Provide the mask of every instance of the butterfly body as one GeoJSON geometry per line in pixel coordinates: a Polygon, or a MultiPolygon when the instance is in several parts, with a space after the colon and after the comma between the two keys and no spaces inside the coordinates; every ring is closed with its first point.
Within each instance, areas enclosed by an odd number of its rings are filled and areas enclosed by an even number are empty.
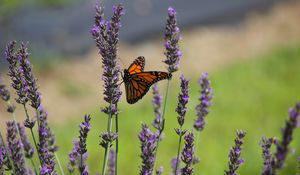
{"type": "Polygon", "coordinates": [[[133,104],[135,103],[145,95],[148,91],[151,86],[152,85],[157,82],[164,79],[168,79],[172,77],[172,74],[166,72],[156,71],[148,71],[144,72],[145,61],[145,57],[138,57],[129,67],[128,69],[124,69],[124,73],[123,80],[125,85],[126,95],[126,99],[128,103],[133,104]]]}

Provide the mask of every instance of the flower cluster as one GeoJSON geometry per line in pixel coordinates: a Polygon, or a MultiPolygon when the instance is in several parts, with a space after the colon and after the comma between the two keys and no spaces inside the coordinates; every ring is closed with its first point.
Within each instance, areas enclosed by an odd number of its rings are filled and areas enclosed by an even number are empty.
{"type": "Polygon", "coordinates": [[[38,109],[40,107],[41,103],[41,96],[39,92],[38,93],[38,88],[36,80],[33,74],[32,69],[30,62],[28,58],[29,53],[28,55],[27,49],[24,43],[21,43],[21,45],[17,55],[22,72],[24,81],[27,88],[27,94],[26,92],[27,97],[30,101],[31,104],[30,104],[34,109],[38,109]]]}
{"type": "Polygon", "coordinates": [[[108,175],[115,175],[115,156],[116,152],[114,150],[110,150],[109,154],[109,158],[108,171],[108,175]]]}
{"type": "Polygon", "coordinates": [[[147,125],[142,125],[142,130],[139,134],[138,137],[141,143],[141,151],[142,165],[140,171],[140,175],[152,175],[153,169],[154,169],[155,153],[155,149],[156,151],[158,137],[157,134],[151,132],[147,125]]]}
{"type": "Polygon", "coordinates": [[[21,141],[23,145],[23,148],[25,152],[25,157],[30,159],[30,157],[31,159],[34,153],[34,149],[31,144],[27,136],[25,131],[25,127],[19,123],[17,124],[20,135],[21,141]]]}
{"type": "Polygon", "coordinates": [[[10,170],[12,169],[12,165],[9,154],[9,151],[6,146],[4,142],[3,137],[0,131],[0,173],[4,174],[4,169],[9,170],[10,170]]]}
{"type": "Polygon", "coordinates": [[[3,101],[7,102],[7,112],[13,113],[15,109],[15,106],[13,105],[9,102],[10,98],[10,93],[6,86],[3,82],[3,80],[1,76],[0,78],[0,96],[3,101]]]}
{"type": "Polygon", "coordinates": [[[230,170],[226,170],[225,173],[227,175],[237,175],[237,173],[236,173],[241,164],[245,163],[244,162],[244,160],[240,158],[242,148],[241,147],[244,142],[244,140],[243,140],[246,134],[246,132],[241,130],[242,131],[237,131],[236,135],[238,136],[235,139],[235,145],[230,149],[229,158],[230,159],[228,163],[229,169],[230,170]]]}
{"type": "Polygon", "coordinates": [[[28,173],[25,166],[25,160],[22,149],[22,143],[20,139],[18,138],[17,125],[15,122],[16,121],[8,121],[7,124],[7,140],[9,152],[11,155],[12,162],[13,168],[13,172],[14,174],[18,174],[27,175],[28,173]]]}
{"type": "Polygon", "coordinates": [[[175,175],[179,174],[180,171],[176,166],[180,165],[180,159],[177,159],[177,157],[175,157],[171,159],[171,170],[172,170],[170,174],[175,175]]]}
{"type": "Polygon", "coordinates": [[[90,115],[85,115],[84,117],[84,121],[81,123],[79,127],[80,129],[79,134],[80,132],[79,139],[79,140],[74,141],[74,145],[73,149],[69,154],[69,160],[68,169],[70,173],[74,172],[74,168],[77,164],[78,165],[78,169],[80,172],[80,174],[87,174],[88,172],[87,166],[85,162],[85,161],[87,158],[87,154],[86,141],[89,130],[90,132],[91,127],[90,122],[91,118],[90,115]]]}
{"type": "Polygon", "coordinates": [[[53,152],[50,151],[49,146],[49,129],[47,121],[47,113],[40,105],[39,112],[39,126],[38,131],[39,139],[38,148],[38,152],[41,163],[40,174],[44,175],[51,174],[56,174],[55,167],[54,155],[53,152]]]}
{"type": "Polygon", "coordinates": [[[284,162],[289,151],[289,145],[293,138],[293,136],[292,138],[294,130],[298,125],[298,119],[300,115],[300,102],[296,104],[295,107],[290,109],[289,112],[289,119],[286,121],[285,126],[282,130],[282,139],[274,144],[276,144],[276,149],[275,156],[272,161],[272,166],[274,171],[283,167],[284,163],[284,162]]]}
{"type": "Polygon", "coordinates": [[[192,168],[194,153],[194,136],[193,132],[189,132],[184,138],[185,142],[185,145],[181,155],[181,159],[182,161],[185,165],[181,170],[182,174],[185,175],[191,175],[193,172],[193,166],[192,168]]]}
{"type": "Polygon", "coordinates": [[[161,109],[162,97],[159,93],[158,88],[159,87],[155,84],[152,89],[153,91],[153,96],[152,103],[154,111],[155,118],[152,124],[157,130],[161,130],[163,123],[161,113],[161,109]]]}
{"type": "Polygon", "coordinates": [[[121,94],[120,88],[118,83],[119,81],[120,68],[117,62],[117,54],[118,32],[121,25],[120,20],[121,16],[125,13],[124,12],[122,4],[117,6],[114,6],[113,11],[113,15],[111,20],[105,20],[103,13],[103,7],[99,6],[96,6],[96,10],[95,23],[92,29],[91,28],[91,33],[95,41],[99,51],[102,57],[103,69],[103,74],[102,78],[104,82],[104,100],[109,103],[112,104],[111,109],[104,109],[104,112],[111,113],[116,113],[117,111],[115,104],[119,101],[121,94]]]}
{"type": "Polygon", "coordinates": [[[5,84],[3,83],[3,79],[4,78],[0,77],[0,96],[2,100],[7,101],[10,99],[10,93],[8,89],[7,89],[5,84]]]}
{"type": "Polygon", "coordinates": [[[199,83],[201,87],[199,102],[200,100],[200,104],[196,106],[197,118],[194,124],[194,128],[199,131],[201,131],[204,129],[205,123],[205,118],[208,114],[209,113],[209,109],[207,109],[211,106],[212,94],[212,90],[211,83],[208,76],[208,73],[203,73],[200,78],[199,83]]]}
{"type": "Polygon", "coordinates": [[[74,172],[76,164],[77,164],[77,160],[79,156],[78,149],[79,151],[79,141],[77,140],[73,142],[74,146],[72,150],[69,154],[68,156],[69,156],[68,170],[71,175],[74,172]]]}
{"type": "Polygon", "coordinates": [[[176,11],[171,7],[169,7],[168,10],[168,14],[166,28],[164,39],[165,41],[165,46],[166,50],[164,54],[165,54],[166,58],[164,61],[168,66],[168,72],[171,73],[176,72],[179,68],[179,60],[180,62],[182,56],[182,52],[179,49],[180,32],[178,25],[177,26],[176,11]]]}
{"type": "Polygon", "coordinates": [[[182,127],[183,123],[184,125],[185,116],[187,108],[186,106],[189,100],[189,93],[188,95],[189,89],[189,81],[182,75],[180,77],[181,83],[180,88],[181,86],[181,92],[178,97],[178,104],[176,109],[177,115],[178,113],[177,120],[178,122],[181,127],[182,127]]]}
{"type": "Polygon", "coordinates": [[[262,137],[261,142],[262,151],[262,155],[264,163],[262,174],[263,175],[271,175],[272,173],[272,168],[271,163],[272,159],[272,155],[270,150],[273,143],[274,143],[274,139],[272,138],[268,138],[262,137]]]}
{"type": "Polygon", "coordinates": [[[16,43],[14,40],[7,45],[5,52],[5,57],[9,64],[9,68],[8,75],[11,79],[12,83],[11,84],[14,89],[15,89],[18,96],[18,97],[16,100],[16,102],[24,105],[28,102],[27,94],[28,88],[26,84],[26,82],[24,78],[23,71],[19,64],[19,59],[18,57],[19,53],[14,51],[14,46],[15,48],[16,43]]]}

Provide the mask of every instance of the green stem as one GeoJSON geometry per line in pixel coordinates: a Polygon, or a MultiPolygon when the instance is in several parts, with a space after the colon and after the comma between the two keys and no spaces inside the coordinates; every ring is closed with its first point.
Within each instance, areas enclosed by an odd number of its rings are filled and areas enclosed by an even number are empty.
{"type": "MultiPolygon", "coordinates": [[[[164,118],[166,110],[168,95],[169,88],[170,84],[170,80],[168,80],[167,85],[167,87],[165,95],[165,99],[164,103],[163,112],[161,118],[161,123],[162,121],[161,125],[162,124],[160,129],[159,132],[157,143],[157,144],[155,152],[155,157],[154,164],[156,164],[156,159],[157,155],[156,157],[157,154],[160,141],[160,138],[162,133],[164,129],[165,122],[165,118],[164,118]]],[[[156,166],[157,165],[153,166],[156,167],[156,166]]]]}
{"type": "MultiPolygon", "coordinates": [[[[39,153],[39,152],[36,139],[34,134],[32,128],[30,128],[30,133],[31,131],[32,138],[34,142],[35,147],[37,152],[40,163],[42,166],[42,162],[40,157],[38,153],[39,153]]],[[[23,104],[23,106],[28,122],[30,120],[29,117],[28,111],[25,104],[23,104]]]]}
{"type": "MultiPolygon", "coordinates": [[[[60,160],[56,152],[54,152],[55,157],[59,166],[60,171],[62,175],[64,175],[64,172],[60,162],[60,160]]],[[[81,157],[81,159],[82,159],[82,158],[81,157]]]]}
{"type": "Polygon", "coordinates": [[[32,158],[30,158],[30,160],[35,172],[35,174],[38,174],[38,172],[36,168],[36,166],[32,158]]]}
{"type": "MultiPolygon", "coordinates": [[[[104,159],[102,169],[102,173],[100,174],[105,175],[107,162],[108,158],[108,152],[111,146],[111,144],[109,141],[108,144],[105,149],[104,159]]],[[[112,116],[111,112],[110,112],[108,120],[107,129],[108,134],[112,133],[111,132],[112,122],[112,116]]],[[[111,101],[109,108],[110,111],[112,107],[112,103],[111,101]]]]}
{"type": "Polygon", "coordinates": [[[118,168],[117,170],[118,164],[118,151],[119,141],[118,137],[119,139],[118,128],[118,112],[115,116],[115,123],[116,129],[115,127],[116,131],[116,132],[118,136],[116,140],[116,147],[115,162],[115,175],[117,175],[118,168]]]}
{"type": "Polygon", "coordinates": [[[182,125],[180,128],[180,133],[178,147],[176,161],[175,171],[175,175],[177,175],[177,171],[179,163],[179,157],[181,145],[182,135],[182,125]]]}
{"type": "Polygon", "coordinates": [[[200,132],[198,130],[197,132],[195,146],[194,147],[195,149],[196,150],[194,151],[196,156],[197,152],[197,151],[199,139],[200,132]]]}

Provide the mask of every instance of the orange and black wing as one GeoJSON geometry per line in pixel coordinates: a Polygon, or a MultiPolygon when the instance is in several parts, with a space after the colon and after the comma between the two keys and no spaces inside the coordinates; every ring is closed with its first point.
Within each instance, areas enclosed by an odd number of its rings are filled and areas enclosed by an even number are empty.
{"type": "Polygon", "coordinates": [[[131,75],[131,77],[130,81],[125,82],[126,96],[127,102],[131,104],[134,104],[146,94],[151,86],[152,85],[157,82],[164,79],[169,79],[173,75],[166,72],[154,71],[150,71],[148,72],[142,72],[131,75]]]}
{"type": "Polygon", "coordinates": [[[134,74],[138,73],[143,72],[145,64],[145,58],[143,56],[139,56],[141,57],[136,58],[132,64],[131,64],[127,70],[131,75],[134,74]]]}

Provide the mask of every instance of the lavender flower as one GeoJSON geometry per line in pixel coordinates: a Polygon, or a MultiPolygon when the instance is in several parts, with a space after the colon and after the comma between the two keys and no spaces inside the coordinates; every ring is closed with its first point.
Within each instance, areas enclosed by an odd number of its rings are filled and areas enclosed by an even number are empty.
{"type": "Polygon", "coordinates": [[[162,165],[160,168],[156,170],[156,175],[161,175],[162,174],[164,169],[163,169],[162,165]]]}
{"type": "Polygon", "coordinates": [[[1,132],[0,133],[0,174],[3,167],[4,168],[5,165],[7,167],[4,169],[9,170],[13,169],[12,168],[12,164],[9,156],[8,150],[9,151],[7,147],[4,142],[1,132]]]}
{"type": "Polygon", "coordinates": [[[2,142],[0,140],[0,173],[1,175],[4,174],[4,169],[6,154],[6,149],[2,142]]]}
{"type": "Polygon", "coordinates": [[[108,148],[110,146],[110,142],[111,143],[117,139],[118,138],[118,134],[117,133],[109,132],[105,132],[101,134],[101,137],[102,139],[99,145],[103,147],[104,148],[108,148]]]}
{"type": "MultiPolygon", "coordinates": [[[[27,49],[23,43],[21,44],[20,49],[16,52],[14,52],[14,48],[16,44],[15,40],[7,45],[5,53],[6,60],[8,61],[9,65],[9,69],[8,76],[10,76],[12,82],[12,86],[16,91],[18,97],[15,102],[22,104],[25,108],[26,103],[30,100],[31,100],[32,107],[34,103],[35,104],[40,103],[40,96],[38,92],[37,91],[37,87],[35,78],[33,76],[29,60],[28,61],[28,56],[27,49]],[[36,92],[32,91],[36,90],[36,92]]],[[[31,129],[34,127],[35,121],[34,119],[29,120],[29,116],[28,115],[25,121],[25,127],[27,127],[31,129]]],[[[13,111],[13,108],[10,108],[10,111],[13,111]]],[[[36,109],[38,108],[37,105],[35,105],[36,109]]]]}
{"type": "Polygon", "coordinates": [[[190,132],[184,137],[185,143],[185,145],[183,150],[181,154],[181,159],[182,161],[185,165],[181,170],[182,175],[191,175],[193,173],[193,169],[192,167],[193,163],[194,151],[194,134],[191,132],[190,132]]]}
{"type": "Polygon", "coordinates": [[[4,173],[4,161],[5,151],[3,147],[1,145],[0,150],[0,175],[3,175],[4,173]]]}
{"type": "Polygon", "coordinates": [[[2,100],[7,101],[10,99],[10,93],[6,86],[3,82],[3,79],[0,75],[0,96],[2,100]]]}
{"type": "Polygon", "coordinates": [[[84,154],[87,154],[86,141],[88,133],[89,132],[91,128],[90,121],[91,120],[90,115],[85,115],[84,120],[85,121],[81,123],[80,128],[79,144],[79,148],[78,151],[81,157],[80,159],[79,170],[82,175],[86,171],[86,165],[83,159],[83,156],[87,157],[88,156],[84,154]]]}
{"type": "Polygon", "coordinates": [[[179,62],[182,56],[182,52],[179,50],[179,46],[178,43],[180,39],[180,35],[179,33],[180,31],[178,25],[177,27],[176,12],[174,8],[170,7],[168,9],[168,14],[166,28],[164,39],[165,41],[165,46],[166,50],[164,54],[165,54],[166,58],[163,62],[167,64],[168,66],[168,72],[171,73],[172,73],[178,70],[179,66],[179,62]]]}
{"type": "MultiPolygon", "coordinates": [[[[119,20],[124,13],[123,6],[119,5],[113,8],[113,15],[110,21],[105,20],[103,17],[103,8],[96,5],[96,10],[95,23],[91,31],[93,37],[95,41],[100,53],[102,57],[103,69],[103,74],[102,78],[104,81],[104,100],[111,104],[111,108],[116,108],[115,104],[119,101],[121,94],[120,87],[118,83],[119,79],[120,69],[119,65],[117,63],[117,54],[118,32],[121,25],[119,20]]],[[[112,112],[117,110],[108,109],[104,109],[104,112],[112,112]]]]}
{"type": "Polygon", "coordinates": [[[262,149],[262,155],[264,163],[264,165],[262,175],[271,175],[272,173],[272,168],[271,163],[272,159],[272,155],[270,151],[272,145],[274,141],[274,139],[272,138],[268,138],[262,137],[261,143],[262,149]]]}
{"type": "Polygon", "coordinates": [[[9,151],[11,153],[11,157],[13,166],[13,172],[14,174],[18,174],[27,175],[28,174],[26,170],[24,156],[22,150],[22,143],[20,139],[18,138],[17,127],[16,123],[14,121],[10,121],[8,122],[7,123],[7,139],[9,151]]]}
{"type": "Polygon", "coordinates": [[[39,139],[38,148],[38,152],[41,163],[40,174],[44,175],[49,174],[56,174],[55,168],[55,164],[53,152],[52,153],[49,149],[49,130],[47,122],[47,114],[45,110],[44,110],[41,105],[38,110],[39,110],[39,120],[40,122],[38,130],[39,139]]]}
{"type": "Polygon", "coordinates": [[[173,157],[175,158],[172,158],[171,163],[171,167],[172,171],[171,171],[170,175],[174,175],[179,174],[179,169],[176,170],[176,165],[180,165],[180,161],[181,160],[176,158],[178,157],[173,157]],[[178,164],[177,161],[177,159],[178,160],[178,164]]]}
{"type": "Polygon", "coordinates": [[[152,89],[153,91],[153,96],[152,103],[154,111],[155,118],[152,124],[157,130],[161,130],[163,123],[161,113],[161,109],[162,97],[159,93],[157,84],[155,84],[152,89]]]}
{"type": "Polygon", "coordinates": [[[20,68],[18,56],[16,55],[19,53],[14,52],[14,48],[16,44],[16,42],[14,41],[8,44],[5,51],[5,57],[9,64],[9,69],[8,76],[11,78],[12,84],[11,84],[14,89],[15,89],[18,96],[17,100],[16,98],[17,103],[19,103],[25,105],[28,101],[27,94],[28,88],[26,84],[26,82],[23,76],[23,70],[20,68]]]}
{"type": "Polygon", "coordinates": [[[205,118],[208,114],[209,113],[209,109],[207,109],[211,106],[212,94],[212,90],[210,81],[208,75],[208,73],[203,73],[200,78],[199,83],[201,87],[201,92],[200,90],[201,95],[199,99],[200,103],[200,104],[196,106],[197,118],[194,124],[194,128],[199,131],[201,131],[204,129],[205,123],[205,118]]]}
{"type": "Polygon", "coordinates": [[[272,166],[274,170],[283,168],[284,162],[289,151],[289,147],[288,147],[293,138],[292,136],[293,134],[294,129],[298,126],[298,119],[300,115],[300,102],[296,104],[295,107],[290,109],[289,112],[289,120],[286,121],[285,126],[282,130],[282,137],[281,141],[277,142],[276,145],[275,159],[273,159],[272,164],[272,166]]]}
{"type": "Polygon", "coordinates": [[[188,90],[189,86],[189,81],[185,79],[184,75],[183,74],[180,76],[181,84],[181,92],[178,97],[178,104],[176,110],[176,111],[178,115],[177,119],[180,126],[181,127],[183,126],[185,118],[186,110],[186,106],[189,100],[188,90]]]}
{"type": "Polygon", "coordinates": [[[20,134],[21,139],[23,146],[23,148],[25,152],[25,157],[30,159],[30,157],[31,159],[34,153],[34,149],[31,145],[30,141],[29,141],[25,131],[25,127],[18,123],[18,125],[17,123],[20,134]]]}
{"type": "Polygon", "coordinates": [[[77,164],[77,160],[79,156],[79,151],[78,153],[79,147],[79,141],[77,140],[73,142],[74,146],[72,150],[69,154],[69,157],[68,170],[70,174],[74,172],[76,164],[77,164]]]}
{"type": "Polygon", "coordinates": [[[242,159],[240,159],[241,149],[242,151],[241,147],[244,142],[243,138],[245,137],[246,133],[247,132],[240,130],[242,131],[237,131],[237,137],[235,139],[235,145],[230,149],[229,158],[230,159],[228,163],[229,169],[230,170],[225,170],[225,174],[228,175],[237,175],[237,171],[240,165],[244,163],[244,160],[242,159]]]}
{"type": "Polygon", "coordinates": [[[68,169],[70,173],[74,172],[74,167],[77,165],[80,172],[80,174],[88,174],[88,171],[87,166],[85,162],[87,158],[87,154],[86,141],[88,133],[89,132],[91,128],[90,121],[91,120],[90,115],[85,115],[84,117],[84,121],[79,125],[80,129],[79,133],[80,133],[79,137],[79,141],[74,141],[74,145],[73,149],[69,154],[69,158],[68,169]]]}
{"type": "Polygon", "coordinates": [[[7,111],[11,113],[13,113],[15,109],[15,106],[11,104],[10,105],[9,99],[10,101],[10,93],[6,86],[3,82],[3,79],[0,75],[0,96],[2,100],[6,101],[8,105],[7,107],[7,111]]]}
{"type": "Polygon", "coordinates": [[[32,69],[30,62],[28,58],[29,53],[28,55],[27,49],[24,43],[21,43],[20,49],[19,50],[17,54],[17,56],[19,60],[21,69],[22,69],[23,76],[28,89],[27,90],[27,96],[31,103],[31,105],[34,109],[38,109],[41,104],[41,96],[39,92],[38,91],[38,87],[36,81],[36,80],[33,74],[32,69]]]}
{"type": "Polygon", "coordinates": [[[147,125],[143,124],[142,126],[142,130],[139,134],[138,137],[141,143],[141,152],[142,164],[140,172],[140,175],[152,175],[153,169],[154,169],[155,157],[155,151],[157,146],[157,142],[158,138],[157,134],[151,132],[147,125]]]}
{"type": "Polygon", "coordinates": [[[114,150],[110,150],[109,155],[108,171],[108,175],[115,175],[115,156],[116,152],[114,150]]]}

